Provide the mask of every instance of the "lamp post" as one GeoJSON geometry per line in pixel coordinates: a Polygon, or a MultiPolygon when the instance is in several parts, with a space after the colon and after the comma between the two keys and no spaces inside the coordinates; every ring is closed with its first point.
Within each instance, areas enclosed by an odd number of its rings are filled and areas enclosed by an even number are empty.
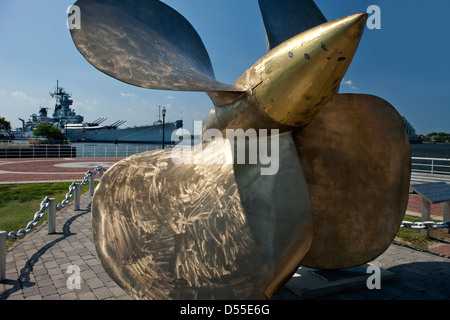
{"type": "Polygon", "coordinates": [[[66,120],[64,124],[64,132],[66,140],[67,140],[68,136],[67,138],[67,132],[68,120],[66,120]]]}
{"type": "Polygon", "coordinates": [[[163,120],[163,127],[162,144],[162,149],[165,149],[165,121],[166,109],[165,106],[162,110],[163,120]]]}

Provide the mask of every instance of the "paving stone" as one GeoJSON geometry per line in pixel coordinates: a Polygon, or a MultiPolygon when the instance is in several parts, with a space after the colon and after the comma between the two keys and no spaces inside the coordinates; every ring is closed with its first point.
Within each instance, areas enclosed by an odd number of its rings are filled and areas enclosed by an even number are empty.
{"type": "Polygon", "coordinates": [[[93,289],[93,291],[92,291],[96,297],[100,300],[102,300],[110,298],[114,296],[114,295],[108,288],[102,287],[98,287],[100,288],[93,289]]]}
{"type": "Polygon", "coordinates": [[[78,295],[77,297],[76,293],[72,292],[68,292],[68,293],[61,294],[60,296],[61,300],[78,300],[78,295]]]}
{"type": "Polygon", "coordinates": [[[92,292],[87,292],[79,294],[79,299],[82,300],[98,300],[97,296],[92,292]]]}
{"type": "Polygon", "coordinates": [[[39,290],[42,296],[45,297],[50,295],[54,295],[58,293],[57,292],[56,288],[52,285],[45,285],[47,286],[39,287],[39,290]]]}
{"type": "Polygon", "coordinates": [[[43,299],[42,295],[38,294],[37,295],[29,296],[24,299],[26,300],[43,300],[43,299]]]}
{"type": "Polygon", "coordinates": [[[92,289],[96,289],[102,287],[104,287],[104,283],[99,278],[95,277],[96,278],[88,279],[86,280],[86,284],[92,289]]]}

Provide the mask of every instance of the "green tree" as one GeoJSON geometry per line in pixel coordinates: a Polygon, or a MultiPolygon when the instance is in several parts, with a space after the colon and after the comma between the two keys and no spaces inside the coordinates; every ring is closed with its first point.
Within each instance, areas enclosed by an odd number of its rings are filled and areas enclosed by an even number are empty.
{"type": "Polygon", "coordinates": [[[3,137],[4,135],[3,131],[7,131],[11,130],[11,126],[10,122],[5,119],[4,117],[0,117],[0,137],[3,137]]]}
{"type": "Polygon", "coordinates": [[[33,131],[33,135],[43,137],[47,139],[46,143],[53,143],[58,142],[63,143],[67,140],[65,136],[61,131],[60,129],[50,124],[46,123],[40,123],[33,131]]]}
{"type": "Polygon", "coordinates": [[[11,126],[10,122],[5,119],[4,117],[0,117],[0,129],[3,130],[11,130],[11,126]]]}

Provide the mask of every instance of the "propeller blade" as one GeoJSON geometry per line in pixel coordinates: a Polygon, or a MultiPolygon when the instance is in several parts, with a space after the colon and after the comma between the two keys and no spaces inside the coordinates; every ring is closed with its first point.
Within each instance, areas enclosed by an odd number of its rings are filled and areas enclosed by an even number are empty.
{"type": "Polygon", "coordinates": [[[180,154],[178,149],[143,153],[120,161],[104,174],[94,194],[92,210],[94,239],[99,257],[106,271],[124,290],[137,299],[169,299],[204,300],[217,299],[234,300],[270,298],[278,289],[295,272],[310,246],[313,226],[312,208],[307,185],[291,134],[284,134],[274,141],[272,136],[267,142],[267,149],[274,152],[274,142],[279,146],[279,170],[272,175],[261,175],[261,169],[268,166],[261,164],[232,164],[233,154],[231,144],[216,140],[187,150],[186,155],[180,154]],[[198,165],[191,160],[191,155],[201,157],[198,165]]]}
{"type": "Polygon", "coordinates": [[[182,15],[162,2],[155,0],[138,0],[128,1],[106,0],[79,0],[75,3],[80,9],[81,29],[71,29],[72,39],[80,53],[96,68],[114,78],[132,85],[152,89],[188,91],[236,91],[234,85],[224,84],[216,81],[210,59],[201,39],[193,27],[182,15]]]}
{"type": "Polygon", "coordinates": [[[365,264],[375,259],[389,247],[399,229],[407,207],[410,183],[411,158],[409,141],[400,115],[389,103],[380,98],[368,95],[336,94],[309,125],[294,135],[294,139],[310,190],[314,216],[314,231],[312,245],[301,265],[308,267],[322,269],[343,269],[365,264]]]}
{"type": "Polygon", "coordinates": [[[328,21],[326,19],[313,0],[258,0],[265,27],[266,31],[268,46],[269,50],[300,33],[324,23],[328,21]]]}

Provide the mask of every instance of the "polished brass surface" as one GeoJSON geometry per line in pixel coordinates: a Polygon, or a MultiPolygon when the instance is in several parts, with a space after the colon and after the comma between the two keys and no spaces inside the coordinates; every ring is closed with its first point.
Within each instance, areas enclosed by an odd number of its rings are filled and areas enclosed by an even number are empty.
{"type": "Polygon", "coordinates": [[[215,79],[209,56],[200,37],[188,21],[180,14],[162,2],[154,0],[135,0],[131,2],[112,0],[79,0],[74,4],[80,7],[82,25],[81,29],[71,29],[72,38],[77,48],[87,61],[101,71],[124,82],[137,86],[146,88],[168,90],[206,91],[237,91],[232,85],[219,83],[215,79]]]}
{"type": "Polygon", "coordinates": [[[408,202],[411,162],[409,142],[400,116],[392,106],[381,98],[367,95],[336,94],[315,119],[302,131],[293,135],[304,170],[311,196],[314,214],[314,232],[312,246],[302,263],[306,267],[325,269],[340,269],[364,264],[373,260],[381,254],[389,247],[400,227],[408,202]]]}
{"type": "Polygon", "coordinates": [[[269,116],[280,123],[294,127],[302,127],[308,124],[337,90],[345,74],[357,48],[365,26],[367,14],[358,14],[326,23],[304,32],[288,40],[272,50],[251,68],[249,78],[256,101],[269,116]]]}
{"type": "Polygon", "coordinates": [[[214,164],[219,159],[232,157],[230,143],[211,142],[215,145],[200,145],[192,149],[193,154],[203,154],[203,164],[177,164],[177,153],[170,150],[144,153],[120,161],[106,172],[94,194],[92,210],[94,237],[97,251],[104,267],[111,277],[131,295],[138,299],[259,299],[270,298],[278,289],[296,271],[312,240],[312,209],[308,189],[291,134],[279,136],[280,154],[280,171],[274,176],[262,176],[260,172],[261,164],[253,165],[214,164]]]}
{"type": "Polygon", "coordinates": [[[313,0],[258,0],[259,5],[263,19],[267,37],[267,45],[269,50],[274,48],[283,42],[295,36],[300,33],[324,23],[327,21],[323,14],[314,2],[313,0]]]}

